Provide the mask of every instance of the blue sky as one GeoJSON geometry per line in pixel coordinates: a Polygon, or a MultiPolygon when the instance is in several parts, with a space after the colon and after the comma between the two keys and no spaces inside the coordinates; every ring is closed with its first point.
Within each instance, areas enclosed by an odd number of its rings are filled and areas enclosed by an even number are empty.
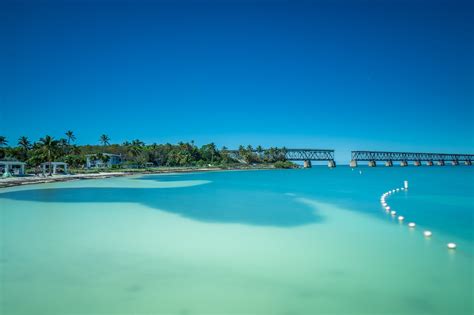
{"type": "Polygon", "coordinates": [[[34,140],[46,134],[61,137],[68,128],[76,133],[80,144],[97,143],[100,134],[107,133],[115,143],[138,138],[148,142],[171,142],[195,140],[197,144],[212,142],[234,148],[239,143],[268,146],[333,148],[341,152],[338,159],[347,160],[350,149],[405,150],[472,153],[474,141],[474,25],[472,19],[474,6],[472,1],[248,1],[4,1],[0,5],[0,70],[0,134],[8,137],[11,143],[24,134],[34,140]]]}

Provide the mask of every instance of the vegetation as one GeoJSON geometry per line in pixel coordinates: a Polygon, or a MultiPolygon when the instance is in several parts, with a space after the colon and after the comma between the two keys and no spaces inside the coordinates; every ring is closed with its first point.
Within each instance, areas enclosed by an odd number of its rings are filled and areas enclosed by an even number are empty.
{"type": "Polygon", "coordinates": [[[200,147],[196,146],[193,141],[189,142],[180,142],[176,144],[146,144],[138,139],[127,141],[122,144],[111,144],[109,135],[104,134],[99,137],[99,145],[75,145],[76,135],[70,130],[65,133],[66,138],[55,139],[48,135],[32,143],[25,135],[19,138],[16,146],[8,146],[8,140],[0,135],[0,159],[25,161],[29,167],[35,167],[44,162],[63,161],[69,164],[70,168],[81,169],[85,168],[86,162],[86,155],[91,155],[91,158],[107,163],[110,157],[106,153],[121,155],[123,162],[120,166],[114,166],[114,168],[126,168],[173,167],[235,167],[241,165],[264,166],[282,168],[291,168],[296,166],[285,158],[285,148],[273,148],[265,149],[259,146],[255,149],[251,146],[240,146],[237,154],[226,147],[219,148],[213,143],[206,144],[200,147]]]}

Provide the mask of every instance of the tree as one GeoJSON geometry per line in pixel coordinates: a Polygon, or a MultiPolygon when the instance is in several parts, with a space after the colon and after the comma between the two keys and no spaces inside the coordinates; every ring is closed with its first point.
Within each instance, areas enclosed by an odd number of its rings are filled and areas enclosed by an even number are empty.
{"type": "Polygon", "coordinates": [[[200,150],[200,153],[201,157],[205,162],[213,164],[214,162],[215,156],[216,158],[219,154],[217,148],[214,143],[210,143],[210,144],[203,145],[200,150]]]}
{"type": "Polygon", "coordinates": [[[8,143],[7,139],[5,138],[7,137],[1,136],[0,137],[0,147],[3,147],[7,145],[8,143]]]}
{"type": "Polygon", "coordinates": [[[46,137],[40,139],[38,143],[38,151],[39,155],[49,163],[49,174],[52,175],[52,162],[57,155],[59,150],[59,142],[52,137],[48,135],[44,136],[46,137]]]}
{"type": "Polygon", "coordinates": [[[136,139],[132,141],[131,145],[134,146],[144,146],[145,144],[144,142],[138,139],[136,139]]]}
{"type": "Polygon", "coordinates": [[[67,144],[70,145],[70,143],[75,141],[76,139],[76,137],[73,132],[74,131],[68,130],[65,134],[67,138],[67,144]]]}
{"type": "Polygon", "coordinates": [[[262,159],[262,158],[264,150],[262,146],[260,145],[258,145],[256,149],[256,150],[258,154],[258,158],[261,163],[262,159]]]}
{"type": "Polygon", "coordinates": [[[80,155],[81,153],[81,149],[76,145],[72,145],[69,150],[69,154],[76,155],[80,155]]]}
{"type": "Polygon", "coordinates": [[[31,147],[31,143],[30,142],[26,136],[23,136],[18,139],[18,146],[19,146],[21,150],[20,155],[20,159],[24,161],[27,160],[28,155],[28,151],[29,151],[31,147]]]}
{"type": "Polygon", "coordinates": [[[103,133],[100,137],[99,142],[104,146],[106,146],[110,144],[110,139],[108,135],[104,134],[103,133]]]}
{"type": "Polygon", "coordinates": [[[143,147],[139,145],[135,144],[128,147],[128,153],[135,158],[139,156],[142,152],[143,151],[143,147]]]}
{"type": "Polygon", "coordinates": [[[26,136],[23,136],[18,139],[18,144],[26,153],[31,147],[31,143],[26,136]]]}

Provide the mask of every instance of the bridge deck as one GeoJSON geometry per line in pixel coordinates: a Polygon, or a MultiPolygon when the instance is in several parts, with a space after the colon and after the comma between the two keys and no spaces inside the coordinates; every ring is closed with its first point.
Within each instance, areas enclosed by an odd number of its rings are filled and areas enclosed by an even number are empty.
{"type": "MultiPolygon", "coordinates": [[[[287,160],[294,161],[334,161],[334,150],[322,149],[295,149],[289,148],[291,149],[282,149],[282,152],[287,160]]],[[[227,152],[237,156],[241,156],[239,150],[228,150],[227,152]]],[[[261,152],[254,149],[252,152],[258,154],[263,154],[265,150],[261,152]]]]}
{"type": "Polygon", "coordinates": [[[406,152],[395,152],[373,151],[352,151],[351,156],[353,161],[421,161],[449,161],[460,162],[465,161],[469,162],[474,161],[474,154],[458,154],[436,153],[428,153],[406,152]]]}

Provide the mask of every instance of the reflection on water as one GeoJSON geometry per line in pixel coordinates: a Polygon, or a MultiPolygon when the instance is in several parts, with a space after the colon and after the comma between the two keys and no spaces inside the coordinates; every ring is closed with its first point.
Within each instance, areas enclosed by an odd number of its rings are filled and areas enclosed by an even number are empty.
{"type": "Polygon", "coordinates": [[[8,192],[1,194],[0,198],[28,201],[71,203],[116,203],[133,202],[142,204],[155,209],[172,212],[191,219],[210,222],[233,223],[256,225],[266,225],[288,227],[320,222],[322,218],[316,214],[314,210],[304,205],[295,202],[290,198],[277,193],[268,192],[255,192],[242,190],[238,191],[222,188],[216,190],[188,184],[193,181],[187,181],[185,185],[178,185],[183,182],[170,181],[167,175],[166,185],[158,184],[159,188],[119,188],[93,187],[36,189],[8,192]]]}

